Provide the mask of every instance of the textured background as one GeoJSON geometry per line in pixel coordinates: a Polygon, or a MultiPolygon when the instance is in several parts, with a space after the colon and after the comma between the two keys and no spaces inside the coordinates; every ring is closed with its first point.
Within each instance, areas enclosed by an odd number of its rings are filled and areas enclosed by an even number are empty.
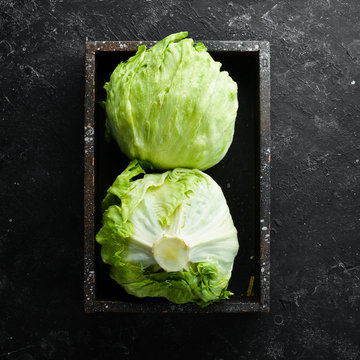
{"type": "Polygon", "coordinates": [[[360,63],[360,5],[358,0],[267,1],[117,1],[0,0],[0,108],[1,112],[0,175],[0,359],[108,359],[112,358],[137,359],[152,353],[161,357],[215,359],[360,359],[360,274],[359,241],[360,215],[359,67],[360,63]],[[187,29],[192,37],[200,39],[268,40],[271,44],[272,90],[272,253],[271,314],[206,315],[84,314],[82,304],[82,177],[84,66],[84,40],[159,40],[170,33],[187,29]]]}

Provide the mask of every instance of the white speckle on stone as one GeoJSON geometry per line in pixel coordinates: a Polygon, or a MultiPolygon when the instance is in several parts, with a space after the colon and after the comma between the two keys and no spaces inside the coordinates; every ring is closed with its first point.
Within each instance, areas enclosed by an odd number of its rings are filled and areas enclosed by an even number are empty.
{"type": "Polygon", "coordinates": [[[261,219],[260,222],[263,223],[264,221],[264,219],[261,219]]]}
{"type": "Polygon", "coordinates": [[[229,183],[228,182],[226,186],[228,189],[231,188],[231,184],[229,183]]]}
{"type": "Polygon", "coordinates": [[[354,85],[355,84],[355,80],[352,80],[351,83],[351,85],[354,85]]]}
{"type": "Polygon", "coordinates": [[[88,136],[92,136],[94,133],[94,128],[92,127],[86,127],[85,129],[87,137],[88,136]]]}
{"type": "Polygon", "coordinates": [[[267,229],[267,227],[265,226],[261,228],[263,229],[261,230],[266,231],[267,229]]]}
{"type": "Polygon", "coordinates": [[[14,220],[10,218],[9,221],[10,222],[12,222],[14,220]]]}
{"type": "Polygon", "coordinates": [[[262,266],[261,271],[262,274],[265,270],[262,266]]]}

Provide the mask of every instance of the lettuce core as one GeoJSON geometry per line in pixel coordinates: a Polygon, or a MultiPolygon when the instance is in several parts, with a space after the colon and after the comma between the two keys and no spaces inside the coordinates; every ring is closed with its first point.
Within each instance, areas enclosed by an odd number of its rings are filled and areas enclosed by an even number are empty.
{"type": "Polygon", "coordinates": [[[161,238],[157,239],[154,243],[152,249],[154,257],[158,264],[166,271],[180,271],[187,267],[187,264],[189,260],[189,246],[186,245],[185,241],[176,235],[172,235],[164,234],[161,238]]]}

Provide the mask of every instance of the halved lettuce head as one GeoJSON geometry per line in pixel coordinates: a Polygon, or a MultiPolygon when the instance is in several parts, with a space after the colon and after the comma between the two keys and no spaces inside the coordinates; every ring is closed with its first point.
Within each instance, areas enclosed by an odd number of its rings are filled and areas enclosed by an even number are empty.
{"type": "Polygon", "coordinates": [[[198,170],[194,170],[178,168],[161,174],[146,174],[138,162],[134,159],[108,190],[103,203],[103,225],[96,237],[97,242],[102,245],[101,250],[102,261],[111,266],[109,275],[130,294],[140,297],[164,297],[172,302],[180,304],[194,302],[202,306],[227,298],[232,294],[227,288],[238,249],[237,231],[234,225],[225,199],[221,189],[210,176],[198,170]],[[139,178],[140,173],[145,175],[139,178]]]}
{"type": "Polygon", "coordinates": [[[198,42],[195,47],[191,38],[185,39],[187,31],[170,35],[147,50],[145,45],[139,46],[137,53],[127,61],[119,64],[104,87],[107,93],[105,107],[107,116],[106,125],[107,130],[117,142],[121,150],[131,159],[140,159],[151,163],[155,169],[166,170],[180,167],[204,170],[215,165],[225,156],[233,139],[235,121],[238,107],[237,86],[226,71],[220,71],[221,63],[214,61],[203,44],[198,42]]]}

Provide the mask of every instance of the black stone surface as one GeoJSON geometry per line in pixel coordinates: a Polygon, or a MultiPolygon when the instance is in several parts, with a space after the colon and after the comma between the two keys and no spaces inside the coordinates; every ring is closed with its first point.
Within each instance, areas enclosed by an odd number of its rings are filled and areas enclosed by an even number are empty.
{"type": "Polygon", "coordinates": [[[0,102],[1,116],[0,167],[1,215],[0,244],[0,359],[137,359],[156,355],[161,358],[184,359],[360,359],[360,260],[359,256],[360,194],[359,90],[360,78],[360,5],[357,0],[267,1],[116,1],[1,0],[0,5],[0,102]],[[268,40],[271,44],[272,90],[272,237],[271,314],[205,314],[201,315],[169,314],[84,314],[82,303],[82,228],[84,48],[85,40],[158,40],[170,33],[187,29],[191,37],[202,39],[268,40]]]}

